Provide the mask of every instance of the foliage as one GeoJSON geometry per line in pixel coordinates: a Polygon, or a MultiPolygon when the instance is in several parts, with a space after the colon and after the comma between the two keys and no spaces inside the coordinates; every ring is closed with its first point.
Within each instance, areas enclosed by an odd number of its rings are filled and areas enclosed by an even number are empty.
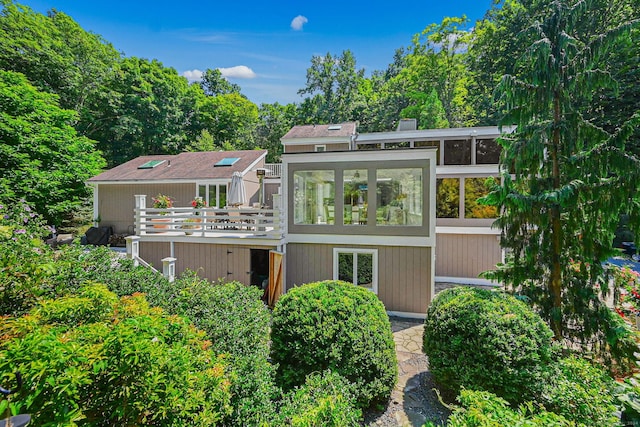
{"type": "Polygon", "coordinates": [[[222,358],[216,358],[203,334],[179,317],[164,315],[161,310],[150,308],[142,296],[136,295],[119,300],[102,285],[93,285],[81,289],[78,295],[45,301],[27,316],[7,320],[0,325],[1,333],[5,338],[0,344],[0,380],[6,384],[13,372],[21,372],[26,383],[16,396],[16,411],[29,412],[37,425],[201,425],[216,425],[229,411],[229,381],[222,358]]]}
{"type": "Polygon", "coordinates": [[[636,373],[636,374],[619,382],[614,390],[614,396],[621,407],[622,411],[622,418],[623,423],[636,423],[640,422],[640,374],[636,373]]]}
{"type": "Polygon", "coordinates": [[[551,371],[543,392],[541,402],[547,410],[551,411],[579,424],[605,426],[618,426],[618,419],[615,413],[617,409],[614,403],[614,397],[612,393],[614,386],[614,381],[600,368],[592,364],[586,359],[570,356],[559,360],[551,366],[551,371]]]}
{"type": "Polygon", "coordinates": [[[617,313],[624,317],[628,316],[634,322],[636,317],[640,314],[640,292],[639,285],[640,273],[630,269],[629,267],[623,267],[611,266],[614,286],[620,293],[618,304],[616,308],[617,313]]]}
{"type": "Polygon", "coordinates": [[[51,248],[44,244],[43,238],[52,230],[45,226],[40,216],[23,200],[8,205],[0,199],[0,315],[20,315],[26,312],[33,306],[44,291],[43,284],[48,276],[55,270],[51,248]]]}
{"type": "MultiPolygon", "coordinates": [[[[583,426],[566,419],[560,415],[545,411],[529,402],[521,405],[516,409],[512,409],[507,401],[489,392],[483,391],[476,391],[463,389],[458,397],[461,406],[456,406],[452,414],[448,419],[447,427],[510,427],[514,426],[531,427],[574,427],[583,426]]],[[[584,426],[595,425],[590,423],[584,426]]]]}
{"type": "Polygon", "coordinates": [[[159,194],[152,198],[153,206],[153,208],[158,209],[162,209],[171,208],[173,205],[174,200],[169,196],[163,194],[159,194]]]}
{"type": "Polygon", "coordinates": [[[548,3],[542,14],[535,16],[536,22],[521,36],[531,43],[518,64],[519,75],[505,75],[498,90],[509,111],[501,123],[518,125],[516,132],[503,138],[502,184],[495,186],[484,201],[497,207],[502,214],[495,224],[502,229],[501,245],[513,254],[512,260],[486,276],[495,279],[527,297],[551,327],[557,340],[566,339],[603,357],[610,353],[616,358],[628,358],[634,352],[628,335],[619,335],[618,324],[604,303],[610,289],[601,263],[612,254],[611,244],[621,211],[627,211],[635,226],[640,218],[633,199],[637,185],[638,159],[625,151],[625,145],[640,115],[616,126],[616,132],[611,134],[587,121],[582,113],[598,91],[614,85],[604,60],[614,41],[638,22],[630,22],[609,31],[604,24],[585,27],[583,23],[605,18],[593,12],[598,4],[596,0],[579,1],[557,0],[548,3]],[[592,33],[593,28],[600,28],[600,32],[592,33]]]}
{"type": "Polygon", "coordinates": [[[470,287],[458,287],[445,290],[439,293],[427,311],[423,340],[423,350],[429,359],[430,371],[438,382],[446,389],[456,391],[461,387],[489,391],[513,403],[531,400],[539,394],[543,379],[543,366],[551,361],[552,356],[551,339],[552,333],[539,316],[522,302],[506,294],[470,287]]]}
{"type": "Polygon", "coordinates": [[[191,206],[197,209],[206,207],[206,201],[201,197],[195,197],[191,202],[191,206]]]}
{"type": "Polygon", "coordinates": [[[40,92],[28,82],[24,75],[0,70],[0,135],[2,142],[0,146],[0,190],[5,201],[14,203],[23,198],[51,224],[60,225],[69,212],[80,207],[84,198],[91,194],[84,182],[99,171],[105,163],[95,148],[92,140],[78,135],[70,124],[77,117],[73,112],[59,108],[56,96],[40,92]]]}
{"type": "Polygon", "coordinates": [[[211,96],[215,96],[223,94],[231,94],[233,93],[240,94],[241,89],[239,85],[230,82],[222,76],[222,74],[219,69],[208,69],[203,72],[202,79],[200,83],[200,86],[205,94],[211,96]]]}
{"type": "Polygon", "coordinates": [[[395,348],[388,317],[382,304],[372,292],[342,281],[324,281],[304,285],[291,290],[281,297],[273,310],[272,339],[271,355],[274,363],[278,364],[277,380],[286,391],[304,382],[306,376],[313,372],[330,369],[354,384],[354,392],[358,407],[364,408],[384,402],[388,399],[397,379],[397,366],[395,348]]]}
{"type": "Polygon", "coordinates": [[[297,426],[301,427],[306,426],[340,427],[359,426],[362,415],[360,410],[355,408],[356,403],[349,382],[336,373],[328,370],[321,373],[313,373],[307,376],[304,385],[295,388],[284,396],[279,415],[278,425],[297,426]]]}

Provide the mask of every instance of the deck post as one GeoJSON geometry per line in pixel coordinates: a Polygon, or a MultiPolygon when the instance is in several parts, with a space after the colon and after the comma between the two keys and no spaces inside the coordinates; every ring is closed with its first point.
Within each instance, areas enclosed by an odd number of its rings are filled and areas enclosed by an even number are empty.
{"type": "Polygon", "coordinates": [[[169,282],[174,282],[175,278],[175,263],[177,259],[172,257],[166,257],[161,260],[163,264],[163,275],[167,278],[169,282]]]}
{"type": "Polygon", "coordinates": [[[146,234],[146,195],[134,195],[135,199],[135,229],[137,235],[141,235],[146,234]]]}
{"type": "Polygon", "coordinates": [[[126,244],[126,249],[127,257],[133,260],[134,266],[138,267],[139,263],[139,244],[140,236],[125,236],[126,244]]]}

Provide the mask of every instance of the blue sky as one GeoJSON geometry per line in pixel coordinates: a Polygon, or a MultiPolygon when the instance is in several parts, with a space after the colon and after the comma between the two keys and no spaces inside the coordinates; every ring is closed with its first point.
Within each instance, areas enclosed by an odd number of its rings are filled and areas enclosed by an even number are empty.
{"type": "Polygon", "coordinates": [[[306,85],[306,72],[313,55],[338,55],[347,49],[353,52],[358,68],[364,68],[367,75],[374,70],[384,70],[392,60],[395,49],[410,45],[412,37],[431,23],[439,23],[444,17],[465,15],[473,22],[482,17],[491,4],[491,0],[412,1],[397,3],[390,1],[340,1],[328,0],[320,2],[290,1],[217,1],[201,0],[197,2],[130,0],[17,0],[41,14],[53,8],[69,15],[85,29],[100,35],[126,55],[158,60],[192,80],[203,70],[218,68],[232,82],[240,85],[244,94],[256,104],[277,102],[284,104],[302,101],[296,92],[306,85]]]}

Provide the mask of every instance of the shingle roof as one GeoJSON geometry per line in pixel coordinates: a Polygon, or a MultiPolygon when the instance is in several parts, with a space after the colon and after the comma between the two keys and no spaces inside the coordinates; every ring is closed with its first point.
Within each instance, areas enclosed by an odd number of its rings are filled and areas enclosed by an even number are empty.
{"type": "Polygon", "coordinates": [[[88,180],[88,182],[115,181],[140,181],[173,180],[218,179],[229,179],[234,171],[244,172],[256,161],[267,154],[267,150],[248,150],[244,151],[222,151],[200,152],[187,152],[174,155],[152,155],[139,157],[100,174],[88,180]],[[214,164],[225,158],[240,158],[237,162],[230,166],[214,167],[214,164]],[[154,160],[164,160],[164,162],[153,168],[145,169],[138,169],[141,165],[154,160]]]}
{"type": "Polygon", "coordinates": [[[295,126],[288,131],[281,139],[282,140],[288,139],[309,138],[336,137],[347,137],[355,134],[356,130],[356,122],[344,122],[346,123],[322,125],[301,125],[295,126]]]}

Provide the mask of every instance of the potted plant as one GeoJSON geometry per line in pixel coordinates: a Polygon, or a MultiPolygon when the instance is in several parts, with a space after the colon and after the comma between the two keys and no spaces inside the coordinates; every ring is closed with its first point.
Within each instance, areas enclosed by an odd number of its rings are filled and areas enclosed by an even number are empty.
{"type": "MultiPolygon", "coordinates": [[[[173,200],[171,197],[159,193],[157,196],[152,198],[153,204],[153,209],[170,209],[173,205],[173,200]]],[[[154,224],[154,228],[169,228],[169,224],[154,224]]],[[[157,218],[159,219],[152,219],[152,222],[170,222],[170,218],[163,219],[157,218]]],[[[165,211],[161,211],[157,213],[160,215],[165,215],[169,212],[165,211]]]]}
{"type": "MultiPolygon", "coordinates": [[[[194,198],[191,202],[192,207],[195,209],[195,215],[200,215],[200,213],[199,209],[204,208],[207,206],[206,202],[203,198],[198,196],[194,198]]],[[[200,220],[195,221],[200,223],[200,220]]]]}
{"type": "Polygon", "coordinates": [[[183,222],[180,228],[184,230],[186,235],[192,235],[193,233],[192,229],[193,230],[198,228],[199,226],[193,224],[199,221],[193,218],[188,218],[183,221],[183,222]]]}

